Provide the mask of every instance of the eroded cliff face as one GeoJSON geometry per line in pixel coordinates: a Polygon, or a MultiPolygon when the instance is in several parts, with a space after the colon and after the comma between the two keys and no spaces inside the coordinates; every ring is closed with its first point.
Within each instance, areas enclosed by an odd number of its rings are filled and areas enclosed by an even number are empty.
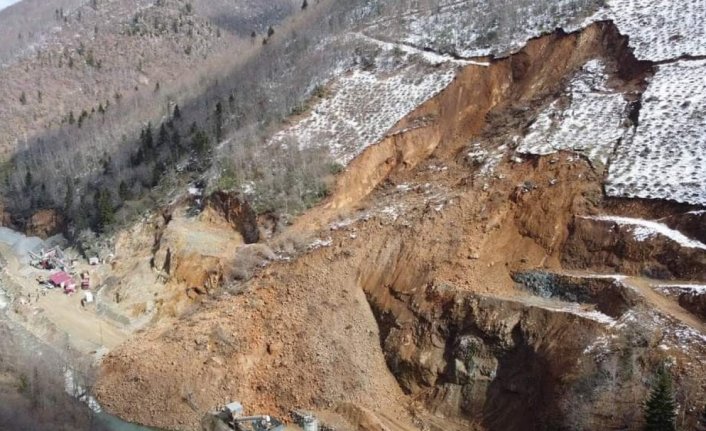
{"type": "MultiPolygon", "coordinates": [[[[564,247],[563,263],[566,268],[583,269],[588,268],[599,269],[603,272],[610,272],[633,275],[643,275],[660,279],[694,280],[701,282],[706,281],[706,256],[703,248],[693,247],[685,247],[677,241],[661,236],[652,235],[644,237],[634,234],[635,226],[610,220],[583,218],[574,218],[569,227],[569,237],[564,247]]],[[[689,218],[688,213],[685,218],[689,218]]]]}
{"type": "Polygon", "coordinates": [[[342,429],[487,429],[491,430],[564,429],[639,429],[651,375],[657,364],[667,360],[676,382],[680,424],[693,427],[705,399],[706,347],[703,317],[681,307],[678,300],[660,293],[641,277],[613,277],[612,271],[656,278],[697,278],[688,262],[702,262],[704,251],[655,237],[662,245],[639,241],[610,227],[580,231],[580,222],[606,214],[632,218],[653,214],[671,215],[674,229],[691,222],[690,208],[645,202],[637,206],[603,197],[601,168],[572,153],[518,157],[512,149],[539,110],[588,60],[601,59],[610,71],[610,85],[625,91],[627,100],[638,97],[651,68],[632,59],[624,41],[610,23],[599,23],[575,34],[554,34],[531,41],[523,51],[485,66],[468,65],[448,88],[405,119],[380,143],[367,149],[346,168],[329,200],[297,220],[290,233],[318,235],[306,253],[293,260],[272,263],[244,285],[241,294],[205,295],[202,308],[148,330],[109,355],[104,362],[97,395],[104,406],[127,419],[166,428],[198,428],[201,415],[226,401],[241,400],[250,411],[286,416],[294,408],[312,409],[342,429]],[[620,266],[610,266],[602,250],[621,258],[620,266]],[[581,245],[580,238],[608,245],[602,248],[581,245]],[[668,274],[648,268],[671,268],[668,274]]]}

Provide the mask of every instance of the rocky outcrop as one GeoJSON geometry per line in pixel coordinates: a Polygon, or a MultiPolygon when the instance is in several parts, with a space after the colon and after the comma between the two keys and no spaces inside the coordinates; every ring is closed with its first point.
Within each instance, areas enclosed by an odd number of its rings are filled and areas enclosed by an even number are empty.
{"type": "Polygon", "coordinates": [[[684,233],[690,237],[694,238],[706,244],[706,210],[695,210],[667,218],[665,222],[667,225],[684,233]]]}
{"type": "Polygon", "coordinates": [[[258,242],[260,238],[260,234],[257,221],[257,215],[248,202],[244,199],[239,194],[231,192],[217,191],[205,199],[205,213],[204,217],[209,218],[209,213],[213,212],[219,216],[224,218],[232,227],[235,230],[241,234],[246,244],[252,244],[258,242]]]}
{"type": "Polygon", "coordinates": [[[413,319],[380,307],[380,292],[370,293],[371,306],[380,319],[382,344],[390,369],[407,392],[425,399],[432,410],[445,415],[481,420],[487,429],[498,430],[545,429],[565,423],[559,403],[571,386],[571,379],[564,377],[575,373],[577,360],[593,339],[603,332],[601,324],[578,316],[525,305],[519,302],[464,294],[446,286],[431,285],[421,289],[401,306],[412,313],[413,319]]]}
{"type": "Polygon", "coordinates": [[[579,277],[548,272],[539,270],[540,271],[520,271],[512,274],[513,280],[536,295],[545,298],[556,298],[566,301],[578,303],[594,304],[598,310],[614,318],[618,318],[629,309],[644,302],[640,296],[633,290],[627,288],[613,277],[579,277]]]}
{"type": "Polygon", "coordinates": [[[42,238],[46,238],[62,232],[65,227],[65,218],[58,210],[52,209],[45,209],[35,212],[27,221],[25,227],[25,233],[29,236],[36,236],[42,238]]]}
{"type": "Polygon", "coordinates": [[[683,307],[699,317],[706,322],[706,288],[700,291],[696,290],[692,290],[682,293],[679,297],[679,304],[683,307]]]}
{"type": "Polygon", "coordinates": [[[688,247],[661,235],[652,235],[648,237],[635,236],[633,228],[608,221],[577,217],[569,224],[569,236],[563,248],[562,262],[566,267],[574,269],[591,269],[604,272],[646,276],[657,279],[681,279],[706,281],[706,250],[700,248],[688,247]]]}

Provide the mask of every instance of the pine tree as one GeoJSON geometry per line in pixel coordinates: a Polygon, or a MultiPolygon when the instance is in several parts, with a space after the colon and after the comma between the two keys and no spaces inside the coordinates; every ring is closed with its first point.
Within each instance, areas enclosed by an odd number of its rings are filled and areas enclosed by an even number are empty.
{"type": "Polygon", "coordinates": [[[173,113],[173,118],[177,120],[180,119],[181,119],[181,112],[178,104],[176,105],[175,105],[173,113]]]}
{"type": "Polygon", "coordinates": [[[146,161],[152,161],[155,155],[154,152],[154,142],[152,126],[150,122],[141,132],[140,138],[142,154],[143,154],[146,161]]]}
{"type": "Polygon", "coordinates": [[[208,135],[204,131],[198,130],[194,134],[192,138],[192,147],[198,155],[203,155],[209,150],[210,144],[208,135]]]}
{"type": "Polygon", "coordinates": [[[113,206],[111,200],[111,196],[108,190],[99,190],[96,193],[95,199],[98,218],[98,222],[97,227],[100,232],[105,232],[108,226],[115,222],[115,215],[113,206]]]}
{"type": "Polygon", "coordinates": [[[271,25],[268,29],[267,36],[269,38],[271,38],[275,33],[275,31],[273,27],[271,25]]]}
{"type": "Polygon", "coordinates": [[[215,123],[214,127],[216,140],[218,142],[222,141],[223,137],[223,107],[220,101],[216,103],[215,116],[215,123]]]}
{"type": "Polygon", "coordinates": [[[159,183],[160,180],[166,169],[166,166],[161,162],[159,162],[154,165],[152,172],[151,186],[156,187],[159,183]]]}
{"type": "Polygon", "coordinates": [[[173,152],[175,151],[178,153],[182,152],[181,151],[181,138],[179,134],[178,130],[175,129],[172,133],[171,140],[171,147],[173,152]]]}
{"type": "Polygon", "coordinates": [[[303,2],[301,8],[303,10],[304,10],[308,7],[308,3],[307,0],[303,0],[303,2]]]}
{"type": "Polygon", "coordinates": [[[676,407],[674,397],[671,378],[663,365],[657,371],[650,396],[645,405],[645,431],[675,431],[675,411],[676,407]]]}
{"type": "Polygon", "coordinates": [[[121,201],[125,201],[129,200],[130,195],[130,191],[128,185],[123,179],[119,184],[118,194],[121,201]]]}
{"type": "Polygon", "coordinates": [[[64,209],[66,213],[69,213],[72,207],[73,207],[74,197],[74,190],[73,185],[70,179],[66,177],[66,192],[64,204],[64,209]]]}
{"type": "Polygon", "coordinates": [[[164,146],[169,140],[169,136],[166,128],[166,124],[162,123],[159,131],[157,145],[160,147],[164,146]]]}

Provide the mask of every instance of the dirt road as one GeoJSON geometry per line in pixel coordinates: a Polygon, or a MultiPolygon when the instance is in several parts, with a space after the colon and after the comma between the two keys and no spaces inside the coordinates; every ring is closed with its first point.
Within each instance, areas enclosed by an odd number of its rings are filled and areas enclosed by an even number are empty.
{"type": "Polygon", "coordinates": [[[651,286],[655,284],[655,281],[637,277],[630,277],[622,280],[624,284],[638,291],[654,308],[663,313],[698,331],[703,334],[706,334],[706,324],[695,316],[680,306],[678,303],[654,290],[651,286]]]}
{"type": "MultiPolygon", "coordinates": [[[[633,289],[646,300],[649,305],[658,311],[705,335],[706,333],[706,323],[680,306],[676,301],[656,291],[652,286],[659,284],[657,281],[641,277],[625,276],[617,274],[611,275],[603,275],[581,271],[562,271],[562,274],[570,276],[579,277],[613,278],[619,281],[625,286],[633,289]]],[[[671,284],[679,284],[676,281],[671,284]]]]}

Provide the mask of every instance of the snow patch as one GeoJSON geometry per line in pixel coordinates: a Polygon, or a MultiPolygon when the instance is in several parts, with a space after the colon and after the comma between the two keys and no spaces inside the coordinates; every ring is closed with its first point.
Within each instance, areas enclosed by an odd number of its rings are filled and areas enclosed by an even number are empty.
{"type": "Polygon", "coordinates": [[[610,347],[610,338],[605,335],[601,335],[595,339],[593,343],[589,344],[584,350],[583,353],[584,355],[589,354],[596,354],[596,353],[600,354],[608,352],[610,347]]]}
{"type": "Polygon", "coordinates": [[[383,41],[361,34],[360,36],[364,38],[368,41],[386,50],[398,50],[407,54],[420,56],[428,63],[434,65],[451,62],[462,66],[473,65],[484,67],[489,67],[491,63],[471,60],[459,59],[449,55],[442,54],[427,50],[423,50],[416,47],[404,44],[395,44],[383,41]]]}
{"type": "Polygon", "coordinates": [[[203,189],[192,185],[188,189],[188,194],[191,196],[197,197],[201,197],[203,194],[203,189]]]}
{"type": "Polygon", "coordinates": [[[88,393],[88,392],[77,380],[74,370],[67,367],[64,372],[64,376],[65,392],[69,395],[84,403],[92,410],[96,413],[100,413],[102,409],[100,405],[96,399],[88,393]]]}
{"type": "Polygon", "coordinates": [[[594,310],[586,310],[582,309],[580,304],[576,304],[572,307],[567,307],[556,311],[563,311],[601,323],[610,326],[614,326],[617,322],[615,319],[601,312],[594,310]]]}
{"type": "Polygon", "coordinates": [[[308,250],[314,250],[320,248],[326,247],[330,247],[333,243],[333,241],[331,238],[323,239],[318,238],[312,242],[308,247],[308,250]]]}
{"type": "Polygon", "coordinates": [[[696,248],[706,250],[706,245],[696,240],[691,239],[680,232],[658,222],[634,218],[614,216],[585,216],[580,218],[601,221],[612,222],[622,226],[628,226],[632,228],[632,233],[637,241],[642,241],[659,235],[664,236],[678,243],[680,246],[688,248],[696,248]]]}
{"type": "Polygon", "coordinates": [[[399,218],[400,214],[400,210],[401,209],[396,206],[391,205],[386,207],[381,210],[381,214],[385,215],[395,221],[399,218]]]}
{"type": "Polygon", "coordinates": [[[621,281],[625,280],[628,276],[621,274],[589,274],[587,275],[583,275],[579,276],[582,278],[593,279],[611,279],[617,281],[621,281]]]}
{"type": "Polygon", "coordinates": [[[678,284],[672,285],[665,284],[661,285],[656,285],[655,288],[662,290],[677,290],[683,293],[690,293],[698,295],[702,295],[706,294],[706,285],[688,284],[678,284]]]}
{"type": "Polygon", "coordinates": [[[6,309],[9,304],[9,299],[6,294],[4,290],[1,287],[0,290],[0,310],[6,309]]]}

